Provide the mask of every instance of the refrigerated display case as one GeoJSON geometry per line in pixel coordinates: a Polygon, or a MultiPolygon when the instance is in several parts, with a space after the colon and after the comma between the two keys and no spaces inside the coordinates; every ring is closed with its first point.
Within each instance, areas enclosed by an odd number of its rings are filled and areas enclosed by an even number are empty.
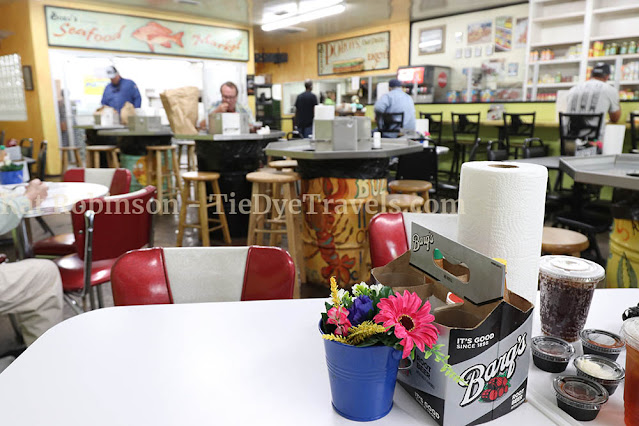
{"type": "Polygon", "coordinates": [[[398,68],[397,78],[402,84],[405,91],[413,97],[415,103],[423,103],[446,102],[448,89],[450,82],[451,70],[449,67],[425,65],[427,66],[422,66],[402,67],[398,68]]]}

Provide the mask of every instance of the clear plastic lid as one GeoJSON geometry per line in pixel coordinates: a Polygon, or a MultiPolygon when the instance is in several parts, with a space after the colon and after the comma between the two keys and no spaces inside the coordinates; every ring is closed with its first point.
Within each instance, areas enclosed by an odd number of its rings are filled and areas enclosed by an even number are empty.
{"type": "Polygon", "coordinates": [[[625,343],[621,337],[613,333],[604,330],[594,329],[585,329],[580,332],[581,341],[583,346],[599,352],[612,354],[621,352],[621,351],[625,345],[625,343]]]}
{"type": "Polygon", "coordinates": [[[580,372],[588,378],[595,379],[600,383],[607,385],[619,384],[618,383],[625,378],[625,371],[623,367],[611,359],[595,355],[583,355],[576,358],[573,363],[578,372],[580,372]]]}
{"type": "Polygon", "coordinates": [[[574,349],[572,345],[563,339],[549,336],[537,336],[532,338],[532,345],[531,345],[533,354],[538,357],[549,361],[560,362],[568,362],[572,357],[574,353],[574,349]]]}
{"type": "Polygon", "coordinates": [[[568,279],[572,281],[585,282],[600,282],[605,276],[605,271],[602,266],[589,260],[570,256],[554,255],[542,256],[540,260],[540,272],[548,276],[561,279],[568,279]]]}
{"type": "Polygon", "coordinates": [[[574,376],[558,376],[553,380],[553,385],[557,398],[568,405],[587,410],[594,410],[599,409],[601,405],[607,402],[609,395],[606,389],[600,384],[584,377],[574,376]]]}
{"type": "Polygon", "coordinates": [[[621,336],[626,340],[626,344],[636,349],[639,349],[639,317],[634,317],[626,320],[623,323],[621,331],[621,336]]]}

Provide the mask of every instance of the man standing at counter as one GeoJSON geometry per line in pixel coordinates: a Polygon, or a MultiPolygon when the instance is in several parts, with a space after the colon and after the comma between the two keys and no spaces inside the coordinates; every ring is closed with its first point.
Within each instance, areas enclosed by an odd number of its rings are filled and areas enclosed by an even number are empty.
{"type": "Polygon", "coordinates": [[[412,97],[407,94],[402,90],[401,83],[398,79],[392,79],[389,83],[390,91],[379,98],[375,104],[374,109],[376,114],[391,113],[404,113],[402,127],[404,131],[414,131],[416,124],[414,103],[412,97]]]}
{"type": "MultiPolygon", "coordinates": [[[[599,61],[593,68],[590,79],[571,88],[568,93],[568,112],[573,113],[596,114],[604,114],[604,120],[606,111],[609,115],[610,121],[614,123],[618,121],[621,115],[620,102],[617,90],[612,86],[607,83],[611,73],[610,65],[599,61]]],[[[604,121],[600,132],[600,139],[604,134],[604,121]]]]}
{"type": "Polygon", "coordinates": [[[308,138],[312,132],[314,115],[314,108],[318,103],[316,95],[312,93],[312,87],[313,89],[312,81],[308,80],[305,83],[305,92],[298,95],[295,105],[296,110],[295,117],[295,122],[299,131],[303,138],[308,138]]]}
{"type": "Polygon", "coordinates": [[[248,107],[237,102],[239,91],[236,85],[233,82],[229,81],[221,85],[220,90],[222,100],[212,104],[209,113],[239,113],[248,115],[249,125],[252,128],[256,127],[252,112],[248,107]]]}
{"type": "Polygon", "coordinates": [[[114,66],[109,66],[107,69],[107,76],[111,79],[111,83],[106,86],[101,102],[102,105],[110,106],[119,112],[126,102],[130,102],[135,108],[139,108],[141,105],[141,97],[138,89],[136,85],[132,80],[121,78],[117,70],[114,66]]]}

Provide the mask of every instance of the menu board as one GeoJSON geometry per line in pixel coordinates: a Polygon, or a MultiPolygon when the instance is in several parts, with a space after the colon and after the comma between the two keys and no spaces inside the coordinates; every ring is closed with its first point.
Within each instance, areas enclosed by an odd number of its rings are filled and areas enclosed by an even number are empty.
{"type": "Polygon", "coordinates": [[[45,6],[48,44],[52,46],[147,53],[177,56],[187,56],[216,59],[243,61],[249,61],[249,33],[245,30],[193,24],[133,16],[57,7],[45,6]]]}
{"type": "Polygon", "coordinates": [[[367,71],[390,69],[390,32],[381,32],[362,36],[318,43],[318,75],[325,75],[367,71]]]}

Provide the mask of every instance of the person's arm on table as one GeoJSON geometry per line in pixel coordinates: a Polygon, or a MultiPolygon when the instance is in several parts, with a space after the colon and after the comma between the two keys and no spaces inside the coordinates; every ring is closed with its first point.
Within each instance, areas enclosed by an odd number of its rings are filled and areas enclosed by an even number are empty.
{"type": "Polygon", "coordinates": [[[24,194],[12,196],[12,194],[7,194],[0,198],[0,207],[1,211],[0,220],[0,234],[8,232],[18,226],[19,223],[25,213],[32,208],[40,205],[47,195],[47,186],[37,178],[29,183],[24,194]]]}

